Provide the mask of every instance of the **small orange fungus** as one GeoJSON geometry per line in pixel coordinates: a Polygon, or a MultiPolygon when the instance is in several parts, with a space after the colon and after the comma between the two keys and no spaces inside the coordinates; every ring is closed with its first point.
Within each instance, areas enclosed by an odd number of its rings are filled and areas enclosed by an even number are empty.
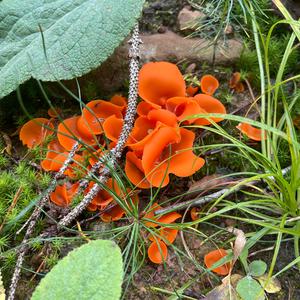
{"type": "MultiPolygon", "coordinates": [[[[228,255],[227,251],[223,249],[219,249],[212,251],[205,255],[204,260],[206,267],[210,269],[213,265],[217,263],[217,262],[228,255]]],[[[212,271],[219,275],[226,275],[229,273],[231,265],[230,263],[226,263],[214,269],[212,269],[212,271]]]]}
{"type": "Polygon", "coordinates": [[[200,81],[201,89],[203,93],[211,96],[212,95],[213,95],[218,88],[219,86],[219,82],[214,76],[210,75],[204,75],[201,79],[200,81]]]}
{"type": "Polygon", "coordinates": [[[186,94],[188,97],[192,97],[199,91],[199,87],[195,87],[191,85],[189,85],[186,89],[186,94]]]}
{"type": "Polygon", "coordinates": [[[152,242],[148,249],[148,256],[151,262],[156,263],[154,264],[159,264],[163,263],[166,259],[168,254],[168,250],[166,244],[162,241],[157,240],[157,241],[152,242]]]}
{"type": "Polygon", "coordinates": [[[239,93],[243,92],[245,89],[244,85],[241,81],[241,76],[240,72],[237,72],[233,73],[230,79],[229,83],[229,87],[239,93]]]}
{"type": "Polygon", "coordinates": [[[240,123],[236,128],[238,129],[249,138],[256,141],[261,141],[262,139],[262,135],[265,140],[266,138],[265,132],[258,128],[256,128],[251,125],[247,123],[240,123]]]}

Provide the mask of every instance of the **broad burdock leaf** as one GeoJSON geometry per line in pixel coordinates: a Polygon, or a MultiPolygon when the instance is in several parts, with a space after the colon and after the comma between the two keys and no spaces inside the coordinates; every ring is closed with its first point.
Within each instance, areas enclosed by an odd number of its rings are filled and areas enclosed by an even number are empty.
{"type": "Polygon", "coordinates": [[[97,67],[111,55],[115,49],[130,32],[141,12],[145,0],[21,0],[2,0],[0,4],[0,99],[17,88],[19,84],[23,83],[31,77],[45,81],[54,81],[74,78],[82,75],[97,67]]]}
{"type": "Polygon", "coordinates": [[[237,292],[242,299],[243,300],[264,300],[265,296],[264,291],[260,284],[250,276],[247,276],[238,281],[238,283],[236,289],[237,292]]]}
{"type": "Polygon", "coordinates": [[[101,299],[110,300],[118,300],[121,295],[121,287],[123,276],[123,271],[122,258],[120,248],[114,242],[105,240],[96,240],[88,243],[72,251],[55,265],[51,271],[43,278],[33,294],[31,300],[52,300],[56,299],[77,300],[97,300],[101,299]]]}
{"type": "Polygon", "coordinates": [[[253,276],[261,276],[265,273],[267,269],[267,265],[264,261],[260,260],[254,260],[256,261],[252,261],[249,265],[249,274],[253,276]]]}

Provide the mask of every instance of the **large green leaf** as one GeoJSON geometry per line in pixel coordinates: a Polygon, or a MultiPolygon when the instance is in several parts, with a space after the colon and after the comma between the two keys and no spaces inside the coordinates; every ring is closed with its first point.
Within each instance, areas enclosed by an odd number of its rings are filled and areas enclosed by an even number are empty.
{"type": "Polygon", "coordinates": [[[113,241],[100,240],[96,240],[82,246],[72,251],[57,264],[41,281],[39,285],[33,293],[32,300],[97,300],[116,300],[120,298],[123,273],[121,252],[118,246],[113,241]]]}
{"type": "Polygon", "coordinates": [[[113,51],[129,33],[141,11],[144,0],[21,0],[2,0],[0,4],[0,99],[14,90],[17,86],[32,77],[46,81],[53,81],[72,78],[83,75],[101,64],[113,51]]]}

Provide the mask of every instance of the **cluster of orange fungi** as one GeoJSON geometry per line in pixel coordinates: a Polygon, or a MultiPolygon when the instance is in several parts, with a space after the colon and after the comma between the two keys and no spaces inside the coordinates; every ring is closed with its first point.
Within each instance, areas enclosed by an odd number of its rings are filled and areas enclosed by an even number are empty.
{"type": "MultiPolygon", "coordinates": [[[[169,173],[183,178],[192,175],[204,165],[204,160],[192,152],[195,136],[194,132],[181,126],[183,125],[210,125],[211,121],[219,122],[223,119],[213,117],[209,118],[197,117],[197,114],[217,113],[222,114],[226,113],[224,105],[212,96],[220,84],[217,79],[210,75],[203,76],[200,81],[201,93],[198,88],[186,87],[184,79],[176,65],[166,62],[152,62],[144,65],[140,70],[138,91],[141,99],[137,107],[137,115],[132,132],[126,144],[125,172],[130,182],[136,187],[142,189],[148,189],[152,187],[165,187],[169,182],[169,173]]],[[[58,121],[59,109],[50,109],[48,113],[51,119],[37,118],[29,121],[20,130],[20,140],[29,148],[46,144],[46,138],[52,134],[52,139],[47,145],[48,150],[45,158],[41,162],[42,169],[46,171],[58,171],[63,165],[75,143],[79,141],[81,146],[65,172],[66,180],[50,194],[50,198],[56,205],[64,207],[69,206],[78,188],[78,180],[86,175],[88,171],[98,160],[104,154],[116,144],[123,125],[127,102],[126,98],[116,94],[110,101],[98,100],[91,101],[85,105],[81,115],[68,118],[61,122],[58,121]]],[[[138,203],[137,195],[129,190],[123,192],[114,179],[110,178],[106,184],[107,189],[100,191],[88,206],[88,210],[93,211],[100,210],[103,222],[117,221],[124,216],[125,212],[114,199],[115,195],[127,202],[128,195],[133,194],[131,203],[138,203]]],[[[172,243],[176,237],[177,230],[161,227],[159,238],[149,237],[152,242],[149,248],[149,258],[156,263],[161,263],[167,255],[166,242],[172,243]]],[[[95,184],[91,181],[85,193],[95,184]]],[[[176,217],[181,216],[175,212],[176,217]]]]}

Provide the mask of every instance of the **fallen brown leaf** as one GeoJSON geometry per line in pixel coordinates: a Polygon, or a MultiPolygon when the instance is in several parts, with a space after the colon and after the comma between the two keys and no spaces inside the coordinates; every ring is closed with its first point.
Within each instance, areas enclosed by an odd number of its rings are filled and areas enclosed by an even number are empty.
{"type": "Polygon", "coordinates": [[[3,132],[1,133],[6,146],[3,150],[4,151],[11,156],[12,154],[12,142],[10,138],[6,133],[3,132]]]}
{"type": "Polygon", "coordinates": [[[188,191],[187,194],[189,197],[194,196],[201,193],[201,194],[213,189],[220,188],[222,188],[229,185],[233,183],[233,182],[232,178],[228,177],[224,177],[223,175],[218,174],[214,174],[212,175],[204,176],[203,178],[198,181],[193,182],[190,186],[188,191]]]}
{"type": "Polygon", "coordinates": [[[228,226],[227,231],[235,235],[236,237],[236,241],[235,239],[233,253],[234,257],[232,263],[232,269],[233,267],[233,266],[240,255],[244,248],[246,243],[246,237],[243,231],[239,229],[231,227],[229,227],[228,226]]]}
{"type": "Polygon", "coordinates": [[[229,275],[225,277],[222,281],[222,284],[216,287],[208,293],[204,299],[205,300],[239,300],[240,298],[235,289],[236,286],[238,281],[242,278],[242,276],[238,274],[232,274],[234,275],[229,275]]]}

